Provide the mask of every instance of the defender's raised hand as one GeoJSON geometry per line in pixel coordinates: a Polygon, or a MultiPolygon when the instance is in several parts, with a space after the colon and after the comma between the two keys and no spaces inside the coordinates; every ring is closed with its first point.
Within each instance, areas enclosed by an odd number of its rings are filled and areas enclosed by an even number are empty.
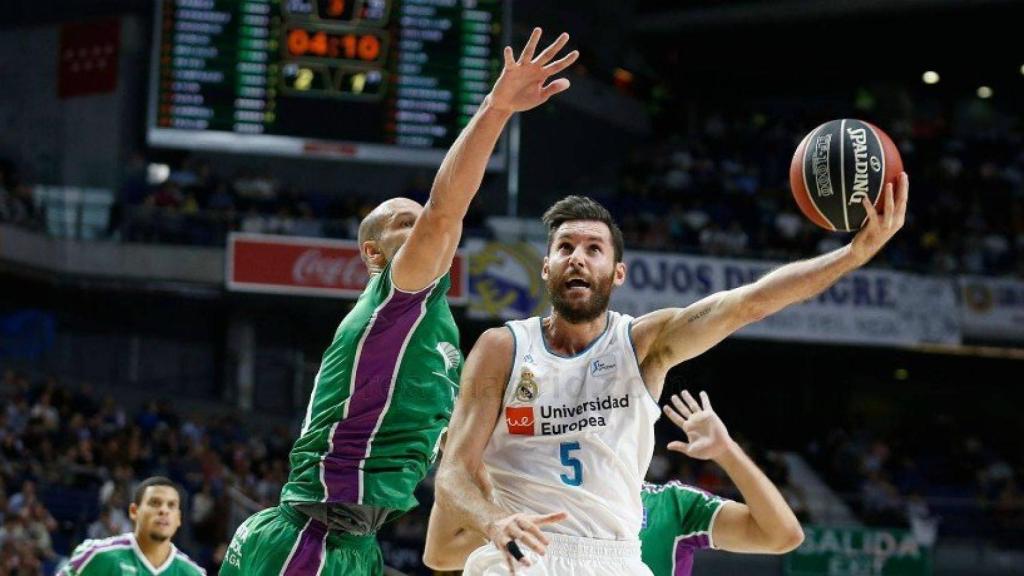
{"type": "Polygon", "coordinates": [[[561,72],[578,59],[579,53],[575,50],[557,60],[553,60],[569,41],[569,34],[563,33],[550,45],[538,54],[535,54],[542,32],[540,28],[535,28],[517,61],[511,47],[504,47],[504,68],[489,96],[491,106],[496,109],[511,112],[517,112],[529,110],[545,102],[552,96],[569,88],[570,84],[569,79],[561,78],[547,82],[550,77],[561,72]]]}
{"type": "Polygon", "coordinates": [[[724,424],[712,408],[709,398],[705,392],[700,393],[703,408],[688,391],[683,391],[681,395],[671,395],[671,403],[676,407],[665,405],[664,411],[671,421],[686,433],[689,442],[675,441],[668,443],[667,448],[700,460],[714,460],[726,453],[733,442],[724,424]]]}

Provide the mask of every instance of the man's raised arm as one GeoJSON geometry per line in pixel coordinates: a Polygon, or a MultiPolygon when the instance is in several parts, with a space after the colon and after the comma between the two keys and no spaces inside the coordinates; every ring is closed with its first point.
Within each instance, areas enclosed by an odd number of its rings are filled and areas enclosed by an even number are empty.
{"type": "Polygon", "coordinates": [[[535,55],[542,31],[536,27],[517,61],[510,46],[504,48],[504,67],[502,73],[474,116],[448,151],[437,174],[427,203],[413,228],[410,238],[399,251],[392,267],[392,280],[395,286],[405,291],[418,291],[430,284],[449,269],[461,236],[463,219],[482,181],[488,161],[509,118],[516,112],[529,110],[547,101],[552,96],[569,88],[569,81],[563,78],[547,82],[550,77],[564,70],[576,60],[578,52],[574,51],[557,60],[553,60],[568,41],[568,34],[563,34],[539,54],[535,55]]]}
{"type": "Polygon", "coordinates": [[[799,522],[777,487],[770,480],[731,438],[725,425],[714,411],[706,393],[700,392],[701,403],[697,402],[687,390],[680,395],[671,396],[671,405],[664,406],[664,412],[672,422],[687,434],[687,442],[672,441],[667,448],[701,460],[712,460],[722,467],[743,496],[745,504],[726,502],[715,518],[712,528],[712,538],[717,548],[733,552],[782,554],[797,548],[803,540],[803,532],[799,522]]]}
{"type": "Polygon", "coordinates": [[[669,308],[655,311],[637,319],[631,329],[647,387],[655,397],[659,398],[665,374],[676,364],[699,355],[742,327],[816,295],[825,290],[846,274],[868,262],[895,234],[904,224],[910,182],[904,172],[899,178],[895,195],[891,184],[886,185],[884,211],[880,215],[869,201],[864,200],[864,206],[868,213],[868,222],[848,245],[815,258],[791,263],[780,267],[751,284],[713,294],[685,308],[669,308]]]}

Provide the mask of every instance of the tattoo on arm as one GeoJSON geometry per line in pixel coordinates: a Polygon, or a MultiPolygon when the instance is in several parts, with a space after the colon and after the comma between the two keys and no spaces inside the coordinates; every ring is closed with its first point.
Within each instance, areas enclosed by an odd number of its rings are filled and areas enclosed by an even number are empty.
{"type": "Polygon", "coordinates": [[[711,309],[710,307],[706,307],[693,315],[687,319],[687,323],[691,323],[701,318],[709,313],[711,309]]]}

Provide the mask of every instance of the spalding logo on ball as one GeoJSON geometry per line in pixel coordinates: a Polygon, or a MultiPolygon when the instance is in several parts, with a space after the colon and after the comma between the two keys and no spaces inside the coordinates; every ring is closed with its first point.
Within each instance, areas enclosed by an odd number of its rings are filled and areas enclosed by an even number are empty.
{"type": "Polygon", "coordinates": [[[903,168],[898,150],[888,135],[870,123],[854,119],[840,119],[827,122],[817,127],[804,138],[795,152],[790,169],[790,180],[792,192],[803,214],[817,225],[832,231],[856,231],[867,221],[867,213],[862,204],[863,199],[869,199],[879,212],[884,211],[883,188],[888,182],[894,185],[903,168]]]}

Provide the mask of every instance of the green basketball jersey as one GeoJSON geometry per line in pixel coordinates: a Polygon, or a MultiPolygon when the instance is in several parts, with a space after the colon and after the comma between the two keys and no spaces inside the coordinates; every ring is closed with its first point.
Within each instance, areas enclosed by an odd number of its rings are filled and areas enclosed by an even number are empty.
{"type": "Polygon", "coordinates": [[[697,488],[676,482],[664,484],[644,483],[641,494],[644,510],[644,522],[640,534],[643,561],[651,570],[655,576],[691,576],[694,551],[704,548],[713,548],[712,529],[717,514],[726,501],[697,488]]]}
{"type": "Polygon", "coordinates": [[[74,550],[70,559],[59,572],[57,576],[106,576],[114,574],[129,574],[137,576],[206,576],[205,570],[172,545],[171,553],[162,567],[154,567],[140,549],[132,532],[104,539],[86,540],[74,550]]]}
{"type": "Polygon", "coordinates": [[[451,417],[457,392],[462,359],[458,346],[458,331],[446,298],[450,283],[448,274],[418,293],[400,291],[392,285],[390,263],[382,273],[373,276],[352,310],[343,319],[321,361],[302,429],[290,454],[290,477],[281,494],[283,503],[348,503],[407,511],[418,503],[412,494],[437,455],[438,442],[451,417]]]}

